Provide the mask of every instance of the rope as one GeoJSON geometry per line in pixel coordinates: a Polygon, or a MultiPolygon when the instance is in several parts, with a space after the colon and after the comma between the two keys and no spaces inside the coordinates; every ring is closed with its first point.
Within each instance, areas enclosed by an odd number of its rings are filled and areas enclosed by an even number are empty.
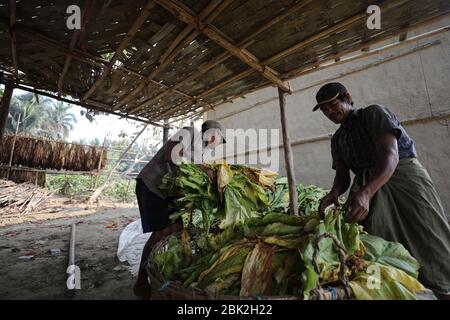
{"type": "MultiPolygon", "coordinates": [[[[340,282],[343,284],[346,298],[348,299],[350,298],[349,293],[349,289],[348,278],[345,273],[346,261],[346,254],[345,249],[335,235],[331,233],[327,232],[315,238],[313,257],[312,261],[315,272],[320,276],[320,271],[317,262],[317,256],[320,250],[319,245],[320,241],[326,238],[331,238],[333,241],[333,243],[337,250],[340,263],[340,267],[339,278],[340,282]]],[[[320,290],[322,288],[319,282],[316,289],[320,290]]],[[[335,289],[333,288],[332,294],[336,295],[335,289]]]]}

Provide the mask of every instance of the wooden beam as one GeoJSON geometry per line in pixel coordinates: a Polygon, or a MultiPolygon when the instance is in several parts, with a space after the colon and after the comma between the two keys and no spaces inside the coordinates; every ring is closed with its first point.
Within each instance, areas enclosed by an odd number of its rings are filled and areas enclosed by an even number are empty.
{"type": "MultiPolygon", "coordinates": [[[[175,47],[179,47],[180,42],[184,39],[183,44],[179,50],[185,45],[189,43],[197,37],[199,33],[195,31],[187,38],[186,38],[191,32],[194,28],[188,25],[183,30],[171,44],[168,48],[160,58],[159,61],[161,65],[168,60],[169,56],[173,56],[175,47]]],[[[213,12],[219,15],[219,10],[215,10],[218,6],[223,0],[214,0],[209,2],[207,6],[201,11],[200,15],[200,19],[204,20],[213,12]]],[[[221,5],[220,11],[224,10],[233,0],[227,0],[224,2],[226,6],[221,5]]]]}
{"type": "MultiPolygon", "coordinates": [[[[153,104],[160,99],[171,93],[185,84],[199,77],[232,56],[226,49],[225,51],[209,62],[204,64],[198,68],[198,72],[193,73],[189,76],[156,96],[146,100],[136,107],[130,110],[129,113],[134,113],[144,108],[145,106],[153,104]]],[[[252,44],[255,38],[276,24],[282,21],[291,15],[297,12],[313,1],[311,0],[303,0],[287,8],[280,14],[270,19],[269,21],[265,22],[258,28],[239,42],[238,46],[242,49],[246,48],[252,44]]]]}
{"type": "Polygon", "coordinates": [[[145,22],[149,15],[151,10],[156,4],[153,0],[150,0],[142,10],[139,15],[135,20],[133,24],[130,29],[124,37],[119,45],[109,63],[103,71],[101,75],[96,79],[94,83],[87,92],[83,96],[83,100],[88,99],[106,78],[109,74],[112,68],[124,50],[135,36],[140,28],[145,22]]]}
{"type": "MultiPolygon", "coordinates": [[[[29,41],[33,41],[44,49],[50,48],[62,54],[70,56],[74,59],[84,63],[102,68],[106,68],[108,64],[108,61],[102,58],[80,50],[75,49],[71,53],[69,48],[63,45],[58,41],[34,32],[31,32],[22,26],[16,25],[16,30],[21,36],[26,37],[29,41]]],[[[123,64],[115,68],[110,71],[116,73],[126,76],[133,76],[139,79],[145,79],[144,76],[132,70],[127,68],[123,64]]],[[[151,83],[163,89],[168,89],[169,87],[162,83],[152,80],[151,83]]],[[[193,98],[185,93],[175,89],[173,92],[187,98],[193,98]]],[[[4,20],[0,18],[0,24],[4,24],[4,20]]]]}
{"type": "Polygon", "coordinates": [[[18,75],[18,63],[17,46],[16,33],[15,29],[16,25],[16,0],[10,0],[9,3],[10,19],[10,23],[9,28],[10,26],[11,47],[11,52],[14,69],[14,75],[17,79],[18,75]]]}
{"type": "Polygon", "coordinates": [[[269,80],[285,92],[289,93],[291,91],[288,85],[278,78],[277,72],[261,62],[252,54],[248,50],[239,48],[238,46],[232,43],[224,37],[217,31],[209,25],[205,24],[197,17],[187,10],[179,1],[173,0],[154,0],[160,5],[169,11],[178,19],[195,28],[202,33],[245,63],[258,72],[264,77],[269,80]]]}
{"type": "Polygon", "coordinates": [[[294,168],[292,148],[291,145],[285,107],[285,93],[279,87],[278,89],[280,112],[282,128],[284,152],[286,172],[288,177],[289,192],[290,214],[298,216],[297,192],[296,189],[296,180],[294,168]]]}
{"type": "MultiPolygon", "coordinates": [[[[298,43],[292,47],[282,51],[262,62],[268,65],[277,62],[285,57],[298,51],[314,41],[340,30],[344,29],[357,22],[362,20],[365,16],[367,12],[363,11],[329,28],[298,43]]],[[[195,98],[200,99],[217,90],[226,86],[231,83],[238,81],[252,74],[254,70],[248,69],[201,93],[195,98]]],[[[396,35],[416,29],[446,18],[450,15],[447,12],[437,14],[437,15],[425,21],[400,30],[396,35]]],[[[393,35],[387,35],[387,36],[369,41],[361,45],[341,52],[337,55],[333,55],[333,59],[343,56],[347,54],[375,44],[393,37],[393,35]]],[[[169,115],[181,105],[186,102],[181,102],[181,103],[167,110],[160,115],[151,119],[155,120],[159,120],[169,115]]],[[[401,1],[390,2],[382,1],[381,7],[389,10],[398,6],[403,2],[401,1]]],[[[308,68],[310,68],[312,64],[308,64],[308,68]]],[[[283,79],[287,79],[287,77],[282,77],[283,79]]],[[[248,91],[255,91],[253,89],[248,91]]],[[[268,84],[264,84],[265,87],[268,84]]],[[[236,96],[242,96],[240,94],[236,96]]]]}
{"type": "MultiPolygon", "coordinates": [[[[63,90],[63,85],[65,76],[67,73],[69,69],[72,58],[69,54],[66,58],[62,72],[60,74],[58,81],[58,94],[61,95],[63,90]]],[[[72,52],[77,42],[80,31],[76,29],[73,34],[71,40],[69,48],[69,51],[72,52]]]]}
{"type": "MultiPolygon", "coordinates": [[[[306,46],[312,43],[317,40],[327,36],[332,33],[346,28],[350,25],[362,19],[367,15],[366,11],[363,11],[355,15],[342,21],[335,25],[305,39],[293,46],[276,54],[262,62],[263,65],[268,65],[272,63],[276,62],[284,58],[289,55],[294,53],[302,49],[306,46]]],[[[231,83],[238,81],[252,74],[255,71],[252,69],[248,69],[226,80],[207,90],[203,92],[197,96],[197,100],[202,98],[213,92],[226,86],[231,83]]],[[[168,115],[173,110],[177,108],[180,104],[163,113],[156,119],[160,119],[168,115]]]]}
{"type": "Polygon", "coordinates": [[[3,136],[5,129],[6,123],[9,113],[10,104],[13,93],[14,87],[12,84],[6,84],[5,87],[2,99],[0,103],[0,144],[2,141],[3,136]]]}
{"type": "MultiPolygon", "coordinates": [[[[442,42],[439,39],[420,46],[398,55],[392,55],[386,58],[352,70],[348,72],[340,73],[339,75],[328,78],[309,84],[305,87],[294,90],[294,93],[302,92],[312,88],[317,87],[329,82],[334,81],[347,76],[353,74],[366,70],[397,59],[438,45],[442,42]]],[[[261,105],[269,103],[276,100],[278,98],[273,97],[249,106],[240,110],[226,114],[216,119],[218,121],[234,116],[242,112],[245,112],[261,105]]],[[[341,63],[347,63],[359,59],[365,58],[379,49],[377,49],[365,54],[359,54],[356,56],[344,59],[341,63]]],[[[239,97],[262,89],[263,88],[259,88],[247,91],[240,96],[235,96],[231,97],[224,102],[221,102],[214,105],[215,107],[223,103],[227,103],[239,97]]],[[[337,64],[333,63],[331,64],[322,66],[320,70],[333,67],[337,64]]],[[[267,83],[263,86],[266,88],[271,84],[267,83]]],[[[310,72],[304,72],[302,76],[309,73],[310,72]]],[[[383,47],[387,50],[389,48],[383,47]]]]}
{"type": "MultiPolygon", "coordinates": [[[[89,99],[84,102],[69,99],[59,96],[40,90],[39,90],[22,85],[20,85],[7,81],[3,81],[8,85],[10,85],[18,89],[48,97],[71,104],[77,105],[85,108],[107,113],[132,120],[141,122],[149,124],[154,126],[161,127],[165,126],[162,124],[158,123],[137,117],[132,116],[112,111],[105,104],[95,101],[89,99]]],[[[68,95],[73,96],[75,95],[72,93],[67,93],[68,95]]]]}
{"type": "MultiPolygon", "coordinates": [[[[188,24],[180,33],[162,55],[160,59],[160,63],[148,76],[145,80],[140,83],[137,87],[122,98],[114,107],[114,109],[118,109],[125,104],[135,95],[144,89],[148,85],[147,83],[159,75],[175,58],[184,47],[198,36],[199,32],[196,31],[192,32],[195,28],[188,24]]],[[[213,0],[203,9],[198,18],[201,20],[207,20],[208,24],[213,19],[208,17],[217,7],[215,18],[220,11],[223,11],[233,0],[226,0],[224,5],[218,7],[222,0],[213,0]]],[[[131,114],[140,109],[140,105],[129,111],[131,114]]]]}
{"type": "MultiPolygon", "coordinates": [[[[72,58],[69,54],[66,58],[64,65],[59,77],[58,82],[58,95],[62,95],[64,79],[69,69],[71,62],[72,58]]],[[[81,32],[81,30],[75,29],[72,36],[69,46],[69,50],[71,53],[74,49],[78,40],[78,38],[81,32]]],[[[85,1],[84,5],[81,11],[84,14],[87,8],[90,3],[89,1],[85,1]]],[[[83,16],[82,19],[83,26],[82,29],[86,27],[88,20],[83,16]]]]}
{"type": "MultiPolygon", "coordinates": [[[[364,43],[353,49],[346,50],[338,53],[322,61],[324,63],[335,61],[335,63],[326,64],[317,68],[313,68],[316,63],[311,63],[281,75],[283,79],[288,80],[342,64],[364,58],[390,50],[400,46],[405,45],[446,32],[450,31],[450,26],[445,26],[440,28],[414,36],[404,41],[391,44],[360,54],[340,60],[340,58],[354,51],[360,50],[368,44],[364,43]]],[[[369,44],[374,45],[381,43],[391,38],[396,37],[402,32],[406,30],[411,31],[443,19],[444,19],[450,15],[443,15],[438,17],[401,30],[395,34],[382,37],[368,42],[369,44]]],[[[228,103],[235,99],[270,86],[271,82],[267,82],[259,86],[233,96],[212,105],[209,109],[216,107],[224,103],[228,103]]],[[[407,52],[405,55],[419,50],[423,50],[432,46],[439,44],[439,41],[436,41],[417,48],[411,52],[407,52]]],[[[337,79],[326,79],[323,83],[314,84],[311,86],[315,86],[337,79]]],[[[391,61],[392,57],[384,61],[386,62],[391,61]]],[[[394,58],[402,57],[403,55],[395,56],[394,58]]],[[[203,109],[202,112],[207,111],[203,109]]]]}
{"type": "MultiPolygon", "coordinates": [[[[285,79],[306,75],[308,73],[315,72],[333,66],[363,58],[389,50],[404,45],[415,42],[419,40],[431,37],[441,33],[450,31],[450,26],[446,26],[415,36],[403,41],[401,41],[368,51],[358,55],[346,58],[341,60],[342,57],[352,52],[360,50],[368,45],[368,44],[372,46],[378,43],[380,43],[399,35],[398,33],[369,41],[352,49],[342,51],[321,61],[323,63],[329,62],[338,58],[339,58],[339,61],[329,65],[322,66],[318,68],[311,69],[315,65],[312,63],[308,64],[288,72],[281,76],[285,79]]],[[[409,27],[406,29],[411,30],[416,29],[413,27],[409,27]]],[[[426,24],[432,23],[433,22],[428,20],[426,24]]],[[[421,24],[423,27],[425,24],[421,24]]]]}

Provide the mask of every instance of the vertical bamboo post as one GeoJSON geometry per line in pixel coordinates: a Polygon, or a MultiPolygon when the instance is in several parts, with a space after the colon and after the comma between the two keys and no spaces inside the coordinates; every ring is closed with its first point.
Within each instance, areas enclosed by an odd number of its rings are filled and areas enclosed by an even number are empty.
{"type": "MultiPolygon", "coordinates": [[[[14,87],[11,85],[5,85],[3,96],[1,100],[0,107],[0,142],[2,141],[6,123],[9,114],[10,104],[13,93],[14,87]]],[[[0,77],[1,79],[1,74],[0,77]]]]}
{"type": "Polygon", "coordinates": [[[13,156],[15,148],[16,141],[19,127],[21,118],[21,114],[19,112],[17,120],[16,128],[13,140],[10,157],[9,161],[7,174],[6,176],[6,180],[9,180],[10,173],[12,164],[13,156]]]}
{"type": "Polygon", "coordinates": [[[280,106],[280,110],[282,129],[283,138],[284,154],[289,187],[290,211],[291,215],[298,215],[297,193],[296,190],[296,180],[294,172],[293,156],[292,151],[289,134],[285,110],[285,93],[278,87],[279,102],[280,106]]]}
{"type": "Polygon", "coordinates": [[[166,120],[164,121],[163,134],[163,144],[164,144],[168,141],[169,131],[168,121],[166,120]]]}

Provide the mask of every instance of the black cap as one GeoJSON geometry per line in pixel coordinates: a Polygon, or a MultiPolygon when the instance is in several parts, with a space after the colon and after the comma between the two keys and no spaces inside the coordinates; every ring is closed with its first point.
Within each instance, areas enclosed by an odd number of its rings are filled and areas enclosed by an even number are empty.
{"type": "Polygon", "coordinates": [[[340,96],[344,95],[348,93],[347,89],[340,83],[335,82],[333,83],[328,83],[321,87],[317,93],[316,95],[317,105],[313,108],[313,112],[320,108],[320,106],[324,104],[332,101],[340,96]]]}

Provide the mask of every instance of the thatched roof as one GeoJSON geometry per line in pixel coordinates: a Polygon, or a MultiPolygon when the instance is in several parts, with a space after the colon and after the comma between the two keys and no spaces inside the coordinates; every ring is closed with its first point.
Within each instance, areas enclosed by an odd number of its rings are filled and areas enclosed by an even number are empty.
{"type": "Polygon", "coordinates": [[[16,1],[0,0],[0,71],[4,71],[4,81],[16,81],[15,74],[18,70],[18,84],[56,93],[78,101],[90,109],[125,115],[160,123],[162,120],[196,114],[232,98],[268,85],[276,85],[286,91],[290,90],[285,80],[317,66],[324,61],[334,60],[347,53],[366,48],[372,44],[392,36],[403,34],[413,28],[450,12],[450,0],[386,0],[382,1],[364,0],[153,0],[36,0],[16,1]],[[66,7],[77,4],[83,11],[82,29],[78,33],[66,28],[66,7]],[[369,30],[366,26],[367,6],[378,3],[382,10],[382,30],[369,30]]]}

